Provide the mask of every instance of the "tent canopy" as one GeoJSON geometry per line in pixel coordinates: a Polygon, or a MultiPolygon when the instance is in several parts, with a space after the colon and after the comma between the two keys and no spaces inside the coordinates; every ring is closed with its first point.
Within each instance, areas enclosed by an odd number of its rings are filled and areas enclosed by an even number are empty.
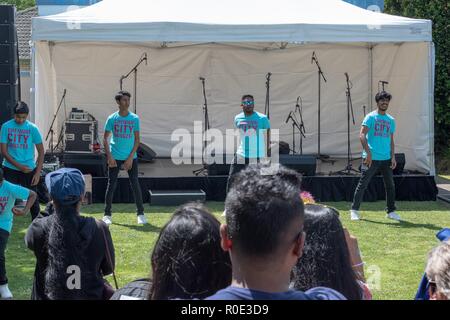
{"type": "Polygon", "coordinates": [[[231,0],[223,1],[201,0],[105,0],[88,7],[51,16],[46,16],[33,19],[33,40],[74,41],[172,41],[195,42],[257,42],[274,41],[297,42],[380,42],[431,41],[431,21],[427,20],[413,19],[372,12],[339,0],[231,0]]]}
{"type": "MultiPolygon", "coordinates": [[[[271,127],[280,131],[280,140],[291,142],[292,128],[285,121],[298,96],[302,97],[306,134],[302,147],[305,154],[316,154],[318,135],[317,107],[318,101],[317,68],[311,61],[311,54],[315,51],[328,81],[322,85],[321,153],[345,157],[347,153],[347,125],[345,72],[349,73],[352,84],[352,96],[356,125],[351,125],[351,152],[356,157],[362,152],[358,133],[364,114],[375,107],[374,97],[379,80],[386,80],[394,97],[389,111],[397,120],[396,151],[406,153],[406,169],[434,174],[434,124],[433,101],[434,55],[431,33],[431,21],[412,19],[371,12],[338,0],[230,0],[224,1],[202,0],[104,0],[92,6],[56,15],[33,19],[34,58],[34,120],[45,135],[62,94],[67,89],[66,103],[68,108],[77,107],[92,113],[100,123],[100,135],[107,116],[118,109],[113,98],[119,87],[120,76],[128,73],[145,51],[149,57],[148,65],[141,65],[138,72],[137,111],[141,120],[141,139],[161,156],[170,156],[177,142],[173,138],[174,130],[184,129],[195,134],[194,121],[202,121],[203,96],[199,76],[205,77],[211,127],[224,133],[233,127],[234,116],[241,111],[239,104],[241,95],[249,92],[256,97],[256,110],[264,111],[266,73],[271,72],[271,127]]],[[[60,112],[55,132],[59,132],[64,120],[64,112],[60,112]]],[[[132,79],[124,82],[124,89],[134,92],[132,79]]],[[[202,143],[192,146],[198,158],[202,143]]]]}

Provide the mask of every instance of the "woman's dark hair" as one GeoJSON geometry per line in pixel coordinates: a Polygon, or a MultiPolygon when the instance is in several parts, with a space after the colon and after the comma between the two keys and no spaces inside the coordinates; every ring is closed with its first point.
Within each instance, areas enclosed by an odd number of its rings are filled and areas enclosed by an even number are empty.
{"type": "Polygon", "coordinates": [[[55,212],[49,219],[52,219],[48,236],[48,263],[45,275],[45,292],[48,298],[52,300],[76,300],[83,299],[87,296],[84,294],[85,284],[84,280],[86,276],[84,272],[85,259],[78,245],[82,241],[79,232],[79,218],[77,208],[77,204],[67,205],[58,204],[55,200],[54,204],[55,212]],[[71,266],[79,267],[81,279],[80,278],[81,288],[77,289],[68,288],[67,283],[68,277],[72,275],[67,269],[71,266]]]}
{"type": "Polygon", "coordinates": [[[307,204],[305,207],[304,230],[306,234],[306,239],[302,255],[294,269],[293,274],[294,287],[298,290],[305,291],[319,286],[332,288],[341,293],[349,300],[362,300],[362,290],[351,264],[350,256],[343,228],[339,219],[339,215],[338,211],[332,208],[320,205],[312,204],[307,204]]]}
{"type": "Polygon", "coordinates": [[[115,96],[115,99],[117,102],[121,102],[119,101],[121,100],[123,96],[127,96],[127,97],[131,98],[131,94],[127,91],[123,90],[119,91],[115,96]]]}
{"type": "Polygon", "coordinates": [[[192,203],[182,206],[177,209],[170,220],[163,228],[155,245],[151,258],[153,277],[153,282],[149,297],[150,300],[183,299],[204,299],[231,284],[231,262],[228,254],[221,249],[220,222],[200,204],[192,203]]]}

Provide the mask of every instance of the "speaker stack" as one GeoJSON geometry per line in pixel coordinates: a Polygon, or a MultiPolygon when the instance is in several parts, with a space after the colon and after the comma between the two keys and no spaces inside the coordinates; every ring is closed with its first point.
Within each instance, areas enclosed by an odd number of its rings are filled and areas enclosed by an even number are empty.
{"type": "Polygon", "coordinates": [[[17,36],[15,24],[15,7],[11,5],[0,5],[0,125],[12,118],[13,114],[13,108],[19,99],[19,72],[18,49],[17,36]]]}

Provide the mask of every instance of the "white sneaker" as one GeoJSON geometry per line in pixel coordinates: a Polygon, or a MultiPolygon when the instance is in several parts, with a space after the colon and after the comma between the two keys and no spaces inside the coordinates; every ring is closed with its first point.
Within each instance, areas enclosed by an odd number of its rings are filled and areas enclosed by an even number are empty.
{"type": "Polygon", "coordinates": [[[138,215],[137,218],[137,223],[141,225],[148,224],[148,222],[145,216],[146,215],[138,215]]]}
{"type": "Polygon", "coordinates": [[[4,284],[6,285],[0,285],[0,299],[12,299],[13,297],[13,296],[11,292],[8,287],[8,284],[4,284]]]}
{"type": "Polygon", "coordinates": [[[107,215],[103,216],[102,221],[108,226],[112,224],[112,217],[110,216],[105,216],[107,215]]]}
{"type": "Polygon", "coordinates": [[[389,219],[395,220],[397,221],[401,221],[401,219],[399,215],[395,212],[391,212],[389,213],[385,216],[389,219]]]}
{"type": "Polygon", "coordinates": [[[350,219],[353,221],[360,220],[360,212],[357,210],[350,210],[350,219]]]}

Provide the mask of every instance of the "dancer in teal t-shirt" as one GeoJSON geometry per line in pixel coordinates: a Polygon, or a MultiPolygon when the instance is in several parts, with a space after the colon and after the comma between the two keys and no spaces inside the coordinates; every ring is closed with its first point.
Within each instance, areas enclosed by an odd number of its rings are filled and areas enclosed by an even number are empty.
{"type": "Polygon", "coordinates": [[[387,110],[392,97],[390,93],[383,91],[376,94],[375,99],[377,103],[377,109],[367,115],[363,121],[360,133],[360,138],[363,148],[363,154],[362,175],[356,188],[350,214],[351,220],[359,220],[360,216],[359,210],[363,197],[364,193],[372,178],[379,170],[383,176],[386,192],[386,199],[387,205],[386,210],[388,218],[399,221],[401,220],[400,216],[395,212],[395,187],[393,177],[393,170],[396,166],[395,153],[394,135],[396,128],[395,120],[391,115],[387,114],[387,110]]]}
{"type": "Polygon", "coordinates": [[[241,98],[241,106],[243,111],[235,117],[234,122],[235,128],[239,129],[240,135],[240,143],[235,156],[231,164],[227,184],[227,193],[229,189],[234,175],[244,169],[248,164],[253,162],[257,163],[262,159],[269,155],[270,135],[270,122],[267,116],[254,110],[254,96],[247,94],[241,98]],[[265,140],[265,133],[267,133],[267,146],[265,140]]]}
{"type": "Polygon", "coordinates": [[[112,222],[112,203],[114,192],[116,187],[119,170],[127,170],[134,197],[137,209],[137,218],[138,224],[148,224],[145,217],[141,190],[138,179],[138,161],[136,152],[140,143],[140,128],[139,117],[128,110],[130,103],[131,94],[126,91],[120,91],[115,97],[119,110],[108,117],[105,125],[104,142],[105,151],[108,163],[108,183],[105,198],[105,210],[103,220],[109,226],[112,222]]]}
{"type": "MultiPolygon", "coordinates": [[[[18,102],[14,109],[14,118],[1,125],[0,144],[1,151],[4,157],[3,164],[4,176],[6,180],[12,183],[17,184],[34,191],[37,192],[37,186],[40,181],[44,158],[44,148],[41,135],[36,125],[27,120],[29,113],[29,109],[26,103],[22,102],[18,102]],[[37,161],[35,158],[35,148],[38,152],[37,161]]],[[[31,218],[35,219],[40,212],[39,202],[37,200],[31,209],[31,218]]]]}
{"type": "Polygon", "coordinates": [[[24,216],[35,202],[36,198],[36,193],[19,185],[14,184],[4,180],[3,171],[4,170],[0,169],[0,299],[12,299],[12,294],[8,287],[8,280],[6,274],[6,265],[5,252],[8,240],[12,229],[14,216],[24,216]],[[23,200],[28,200],[24,208],[14,207],[15,201],[18,199],[23,200]]]}

